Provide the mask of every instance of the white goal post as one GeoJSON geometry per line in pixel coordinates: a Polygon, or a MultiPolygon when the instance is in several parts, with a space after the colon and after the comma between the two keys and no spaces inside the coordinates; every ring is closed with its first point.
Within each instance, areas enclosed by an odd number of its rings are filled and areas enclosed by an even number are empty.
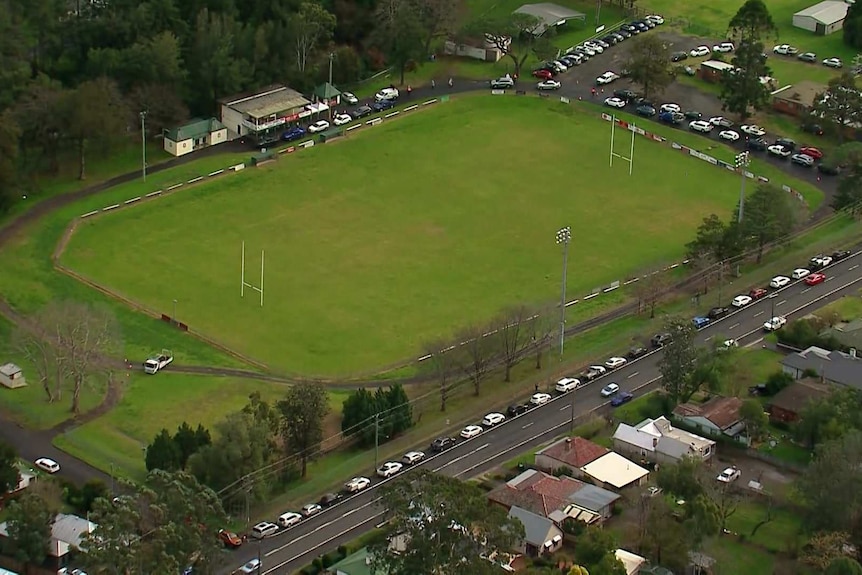
{"type": "Polygon", "coordinates": [[[245,247],[245,241],[242,242],[241,259],[241,297],[244,297],[244,292],[246,287],[259,293],[260,297],[260,306],[263,307],[264,303],[264,282],[265,260],[265,251],[261,249],[260,272],[260,282],[258,287],[246,281],[245,270],[245,262],[246,258],[245,247]]]}
{"type": "Polygon", "coordinates": [[[613,163],[615,157],[627,162],[629,166],[629,175],[632,176],[633,166],[633,157],[635,138],[634,124],[628,124],[628,131],[630,132],[631,136],[630,152],[628,158],[615,152],[614,146],[615,138],[615,131],[617,123],[617,118],[612,115],[611,120],[610,153],[610,167],[613,167],[613,163]]]}

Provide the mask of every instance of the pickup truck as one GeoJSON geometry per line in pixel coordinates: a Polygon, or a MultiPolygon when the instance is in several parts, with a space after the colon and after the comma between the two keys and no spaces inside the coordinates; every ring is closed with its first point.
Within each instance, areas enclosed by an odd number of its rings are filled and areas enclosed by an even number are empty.
{"type": "Polygon", "coordinates": [[[169,365],[173,360],[173,356],[171,350],[162,350],[160,354],[155,354],[145,361],[143,365],[145,373],[150,374],[155,374],[169,365]]]}

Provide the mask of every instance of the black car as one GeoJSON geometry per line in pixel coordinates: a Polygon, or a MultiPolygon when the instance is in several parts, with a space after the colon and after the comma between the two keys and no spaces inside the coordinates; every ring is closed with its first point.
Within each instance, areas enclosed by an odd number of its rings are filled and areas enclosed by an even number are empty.
{"type": "Polygon", "coordinates": [[[711,319],[718,319],[724,317],[731,311],[725,307],[715,307],[708,311],[710,312],[705,316],[711,319]]]}
{"type": "Polygon", "coordinates": [[[640,30],[636,27],[632,25],[629,24],[621,26],[621,30],[625,30],[627,32],[631,35],[635,35],[640,33],[640,30]]]}
{"type": "Polygon", "coordinates": [[[632,33],[624,26],[617,30],[616,33],[624,37],[623,38],[627,39],[631,37],[632,33]]]}
{"type": "Polygon", "coordinates": [[[702,114],[700,112],[694,111],[687,111],[685,112],[684,113],[684,117],[689,120],[699,120],[702,118],[702,114]]]}
{"type": "Polygon", "coordinates": [[[655,116],[656,110],[654,107],[644,104],[637,106],[636,110],[637,114],[644,117],[650,117],[655,116]]]}
{"type": "Polygon", "coordinates": [[[609,34],[602,38],[602,41],[609,44],[610,45],[614,45],[618,43],[620,39],[616,36],[609,34]]]}
{"type": "Polygon", "coordinates": [[[637,98],[638,94],[632,90],[626,89],[618,89],[613,92],[614,96],[624,100],[628,102],[633,100],[637,98]]]}
{"type": "Polygon", "coordinates": [[[817,166],[818,171],[825,175],[835,176],[841,174],[841,166],[834,164],[825,163],[821,162],[817,166]]]}
{"type": "Polygon", "coordinates": [[[351,116],[355,119],[359,119],[364,117],[370,115],[373,111],[371,107],[367,105],[362,105],[357,108],[351,112],[351,116]]]}
{"type": "Polygon", "coordinates": [[[792,151],[795,151],[797,145],[795,141],[791,139],[787,138],[778,138],[775,142],[776,145],[780,145],[792,151]]]}
{"type": "Polygon", "coordinates": [[[647,349],[643,347],[633,347],[627,354],[628,359],[636,359],[642,357],[648,353],[647,349]]]}
{"type": "Polygon", "coordinates": [[[818,124],[814,123],[806,123],[802,125],[802,130],[809,133],[819,136],[822,136],[824,132],[822,127],[818,124]]]}
{"type": "Polygon", "coordinates": [[[689,57],[688,53],[684,51],[677,51],[679,52],[674,52],[671,56],[671,61],[673,62],[677,62],[685,60],[689,57]]]}
{"type": "Polygon", "coordinates": [[[617,42],[621,42],[625,40],[627,38],[623,34],[618,31],[614,31],[609,35],[617,39],[617,42]]]}
{"type": "Polygon", "coordinates": [[[840,250],[834,252],[831,256],[834,261],[839,261],[845,259],[853,254],[850,250],[840,250]]]}
{"type": "Polygon", "coordinates": [[[653,347],[658,348],[662,347],[666,345],[672,341],[672,335],[669,333],[660,333],[662,334],[657,334],[651,339],[651,343],[653,347]]]}
{"type": "Polygon", "coordinates": [[[760,151],[764,151],[768,148],[769,144],[762,138],[756,138],[752,139],[749,139],[747,143],[747,147],[752,150],[760,151]]]}
{"type": "Polygon", "coordinates": [[[456,440],[451,437],[447,437],[438,437],[431,443],[430,448],[432,452],[441,452],[452,447],[456,444],[456,440]]]}
{"type": "Polygon", "coordinates": [[[375,112],[379,112],[387,110],[394,106],[394,102],[390,100],[382,100],[378,102],[374,102],[371,106],[375,112]]]}
{"type": "Polygon", "coordinates": [[[344,496],[340,493],[326,493],[319,501],[319,505],[325,508],[334,505],[342,500],[344,496]]]}
{"type": "Polygon", "coordinates": [[[528,410],[528,406],[521,404],[516,404],[514,405],[510,405],[507,409],[506,413],[507,417],[515,417],[524,413],[528,410]]]}

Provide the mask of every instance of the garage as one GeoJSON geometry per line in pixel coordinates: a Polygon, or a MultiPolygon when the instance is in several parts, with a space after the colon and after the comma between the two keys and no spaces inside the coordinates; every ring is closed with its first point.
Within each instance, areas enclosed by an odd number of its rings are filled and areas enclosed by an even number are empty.
{"type": "Polygon", "coordinates": [[[843,25],[849,6],[846,2],[838,0],[826,0],[798,12],[793,15],[793,26],[799,28],[813,32],[818,35],[828,35],[843,28],[843,25]]]}

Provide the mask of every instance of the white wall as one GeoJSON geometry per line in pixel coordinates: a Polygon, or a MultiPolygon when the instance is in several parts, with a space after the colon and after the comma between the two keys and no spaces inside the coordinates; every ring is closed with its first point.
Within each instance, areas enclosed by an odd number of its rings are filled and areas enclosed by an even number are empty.
{"type": "Polygon", "coordinates": [[[226,127],[231,134],[236,134],[236,138],[244,135],[248,132],[242,124],[243,119],[243,115],[225,105],[221,105],[221,121],[226,127]]]}
{"type": "Polygon", "coordinates": [[[227,127],[213,132],[209,134],[209,145],[214,145],[222,143],[227,141],[228,136],[228,132],[227,127]]]}
{"type": "Polygon", "coordinates": [[[799,16],[793,15],[793,26],[799,28],[811,31],[813,32],[816,31],[816,21],[812,17],[808,16],[799,16]]]}

